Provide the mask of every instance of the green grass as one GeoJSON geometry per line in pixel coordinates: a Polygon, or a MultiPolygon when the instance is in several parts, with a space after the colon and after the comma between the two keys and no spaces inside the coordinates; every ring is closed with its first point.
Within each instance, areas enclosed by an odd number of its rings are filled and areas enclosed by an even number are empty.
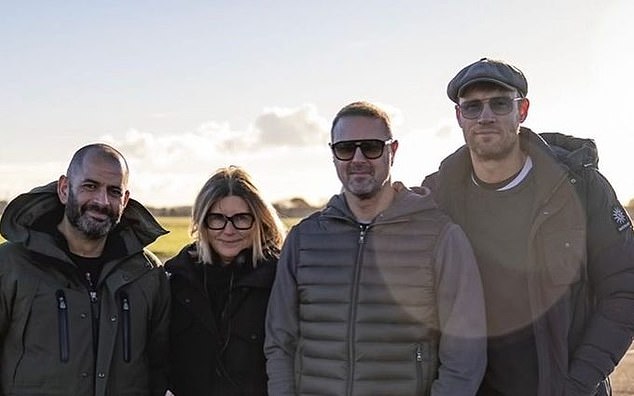
{"type": "MultiPolygon", "coordinates": [[[[177,254],[181,248],[192,241],[188,230],[190,217],[173,217],[167,216],[165,217],[157,217],[157,219],[164,228],[170,231],[168,234],[160,237],[153,243],[147,247],[163,261],[177,254]]],[[[299,218],[283,218],[282,220],[288,229],[300,220],[299,218]]],[[[6,241],[0,235],[0,243],[6,241]]]]}
{"type": "MultiPolygon", "coordinates": [[[[182,247],[191,242],[188,231],[189,223],[189,217],[157,217],[157,219],[163,227],[170,231],[170,233],[160,237],[153,243],[148,246],[149,249],[159,257],[163,261],[175,255],[182,247]]],[[[0,236],[0,244],[6,240],[0,236]]]]}
{"type": "Polygon", "coordinates": [[[153,243],[147,247],[163,261],[175,255],[183,247],[191,242],[192,240],[189,235],[189,217],[157,217],[157,219],[164,228],[170,231],[168,234],[160,237],[153,243]]]}
{"type": "MultiPolygon", "coordinates": [[[[171,232],[170,233],[158,238],[158,240],[148,246],[149,249],[163,261],[164,261],[178,253],[181,248],[192,241],[188,233],[189,222],[190,218],[188,217],[157,217],[157,219],[162,226],[171,232]]],[[[282,220],[288,229],[299,221],[299,218],[282,218],[282,220]]]]}

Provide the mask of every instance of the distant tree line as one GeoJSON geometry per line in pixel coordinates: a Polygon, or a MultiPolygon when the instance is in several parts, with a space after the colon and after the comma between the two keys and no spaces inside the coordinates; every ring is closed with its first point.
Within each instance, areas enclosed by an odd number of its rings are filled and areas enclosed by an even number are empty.
{"type": "MultiPolygon", "coordinates": [[[[281,217],[304,217],[322,208],[320,207],[312,206],[303,199],[301,198],[293,198],[288,200],[273,203],[274,208],[276,209],[281,217]]],[[[150,212],[155,216],[174,216],[176,217],[191,216],[191,206],[176,206],[174,207],[162,207],[158,208],[154,207],[147,207],[150,212]]],[[[0,200],[0,214],[2,214],[8,203],[8,200],[0,200]]]]}
{"type": "MultiPolygon", "coordinates": [[[[287,200],[274,203],[273,205],[281,217],[304,217],[322,208],[321,207],[311,206],[306,201],[301,198],[294,198],[287,200]]],[[[176,207],[164,207],[160,208],[148,207],[148,210],[155,216],[175,216],[180,217],[187,216],[191,216],[191,206],[178,206],[176,207]]],[[[631,199],[626,207],[630,217],[634,218],[634,199],[631,199]]],[[[2,214],[8,203],[8,200],[0,200],[0,214],[2,214]]]]}
{"type": "Polygon", "coordinates": [[[162,216],[160,217],[172,216],[176,217],[191,216],[191,210],[192,210],[191,206],[179,206],[175,207],[164,207],[160,208],[148,207],[146,208],[155,216],[162,216]]]}
{"type": "MultiPolygon", "coordinates": [[[[320,207],[312,206],[303,199],[301,198],[293,198],[291,199],[273,203],[274,208],[276,209],[280,217],[288,217],[293,218],[300,217],[304,217],[322,208],[320,207]]],[[[155,216],[159,216],[163,217],[168,216],[175,216],[179,217],[186,216],[191,216],[191,206],[178,206],[176,207],[164,207],[158,208],[152,207],[148,207],[148,210],[155,216]]]]}

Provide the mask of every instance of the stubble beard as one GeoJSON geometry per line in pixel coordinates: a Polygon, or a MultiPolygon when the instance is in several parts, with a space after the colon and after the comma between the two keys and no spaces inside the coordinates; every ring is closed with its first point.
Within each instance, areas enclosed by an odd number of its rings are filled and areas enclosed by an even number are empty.
{"type": "Polygon", "coordinates": [[[505,140],[494,142],[482,142],[477,139],[472,139],[469,143],[469,150],[481,160],[486,161],[498,161],[507,158],[514,150],[515,140],[505,140]]]}
{"type": "Polygon", "coordinates": [[[346,190],[356,197],[361,200],[367,200],[373,198],[380,191],[380,185],[375,178],[374,169],[368,166],[351,164],[349,169],[347,171],[348,180],[346,186],[346,190]],[[361,175],[353,173],[355,171],[364,171],[369,173],[361,175]]]}
{"type": "Polygon", "coordinates": [[[93,240],[97,240],[107,236],[110,231],[117,225],[120,219],[120,214],[118,215],[112,211],[110,207],[91,204],[80,205],[71,189],[73,188],[69,188],[69,192],[68,201],[65,207],[65,215],[68,219],[69,223],[82,233],[87,238],[93,240]],[[106,219],[102,221],[95,220],[85,213],[89,210],[91,210],[107,215],[106,219]]]}

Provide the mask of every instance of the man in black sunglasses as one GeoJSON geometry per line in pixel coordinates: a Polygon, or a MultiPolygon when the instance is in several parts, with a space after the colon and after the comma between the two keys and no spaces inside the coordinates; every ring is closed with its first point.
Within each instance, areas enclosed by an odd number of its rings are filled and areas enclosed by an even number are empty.
{"type": "Polygon", "coordinates": [[[554,133],[537,134],[520,125],[528,116],[527,81],[520,69],[504,62],[484,58],[461,70],[448,84],[447,94],[455,104],[456,117],[467,144],[441,162],[439,171],[427,177],[422,184],[431,187],[437,202],[464,229],[473,245],[482,277],[487,312],[488,354],[487,372],[477,395],[547,396],[552,395],[606,395],[611,393],[607,378],[631,344],[634,326],[634,236],[631,222],[608,181],[599,173],[596,147],[593,141],[554,133]]]}
{"type": "Polygon", "coordinates": [[[292,229],[281,254],[267,314],[265,351],[270,395],[441,395],[474,395],[485,369],[484,315],[482,291],[473,252],[462,230],[437,208],[428,190],[417,194],[392,181],[390,174],[398,144],[393,138],[388,114],[368,102],[355,102],[341,109],[333,121],[331,132],[333,161],[344,191],[331,199],[325,209],[305,219],[292,229]]]}

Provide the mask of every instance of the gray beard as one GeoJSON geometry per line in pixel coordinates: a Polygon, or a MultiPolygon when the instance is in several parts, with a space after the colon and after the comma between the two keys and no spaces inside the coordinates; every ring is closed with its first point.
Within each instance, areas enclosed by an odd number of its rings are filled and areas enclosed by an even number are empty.
{"type": "Polygon", "coordinates": [[[107,236],[112,229],[118,224],[119,218],[108,208],[104,208],[88,204],[80,206],[75,197],[72,191],[72,188],[69,188],[69,194],[68,201],[65,207],[65,215],[71,224],[87,238],[91,240],[97,240],[107,236]],[[107,220],[102,222],[96,221],[85,214],[86,210],[90,208],[97,209],[107,215],[107,220]]]}

